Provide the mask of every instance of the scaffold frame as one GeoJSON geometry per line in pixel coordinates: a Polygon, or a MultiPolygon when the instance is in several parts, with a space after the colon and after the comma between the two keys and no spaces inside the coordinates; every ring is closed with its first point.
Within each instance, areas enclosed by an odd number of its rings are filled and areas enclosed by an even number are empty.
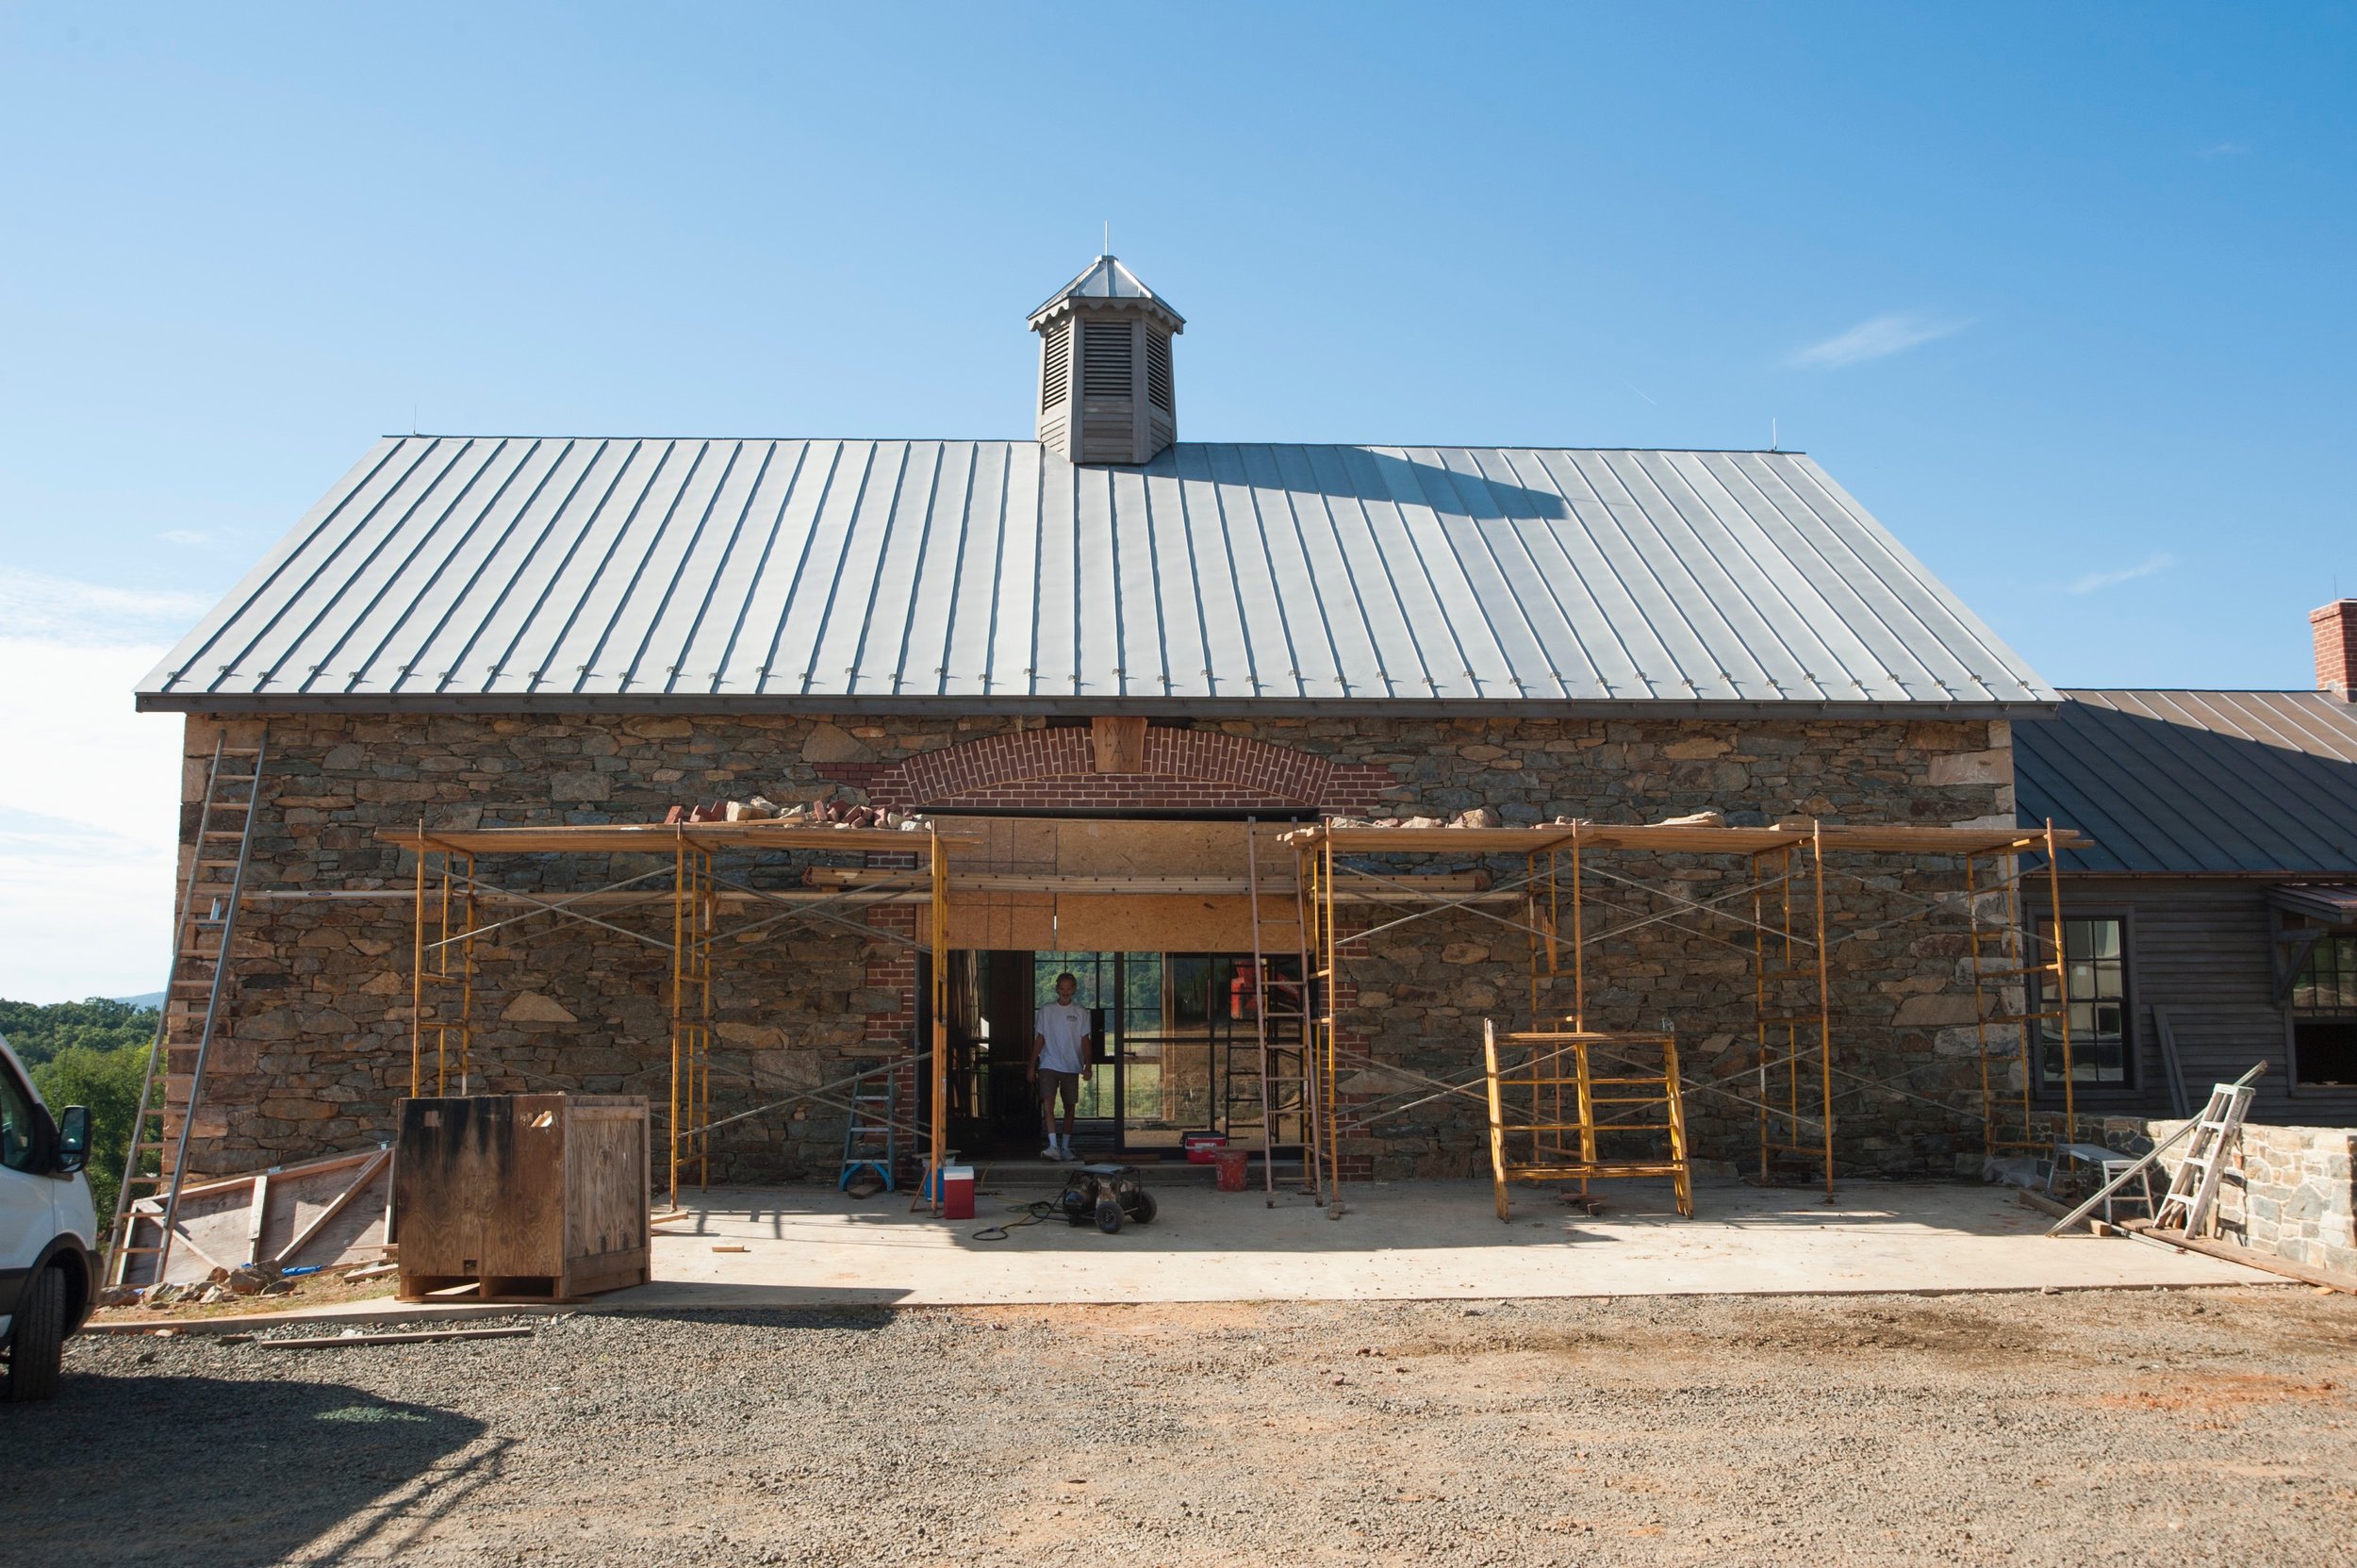
{"type": "MultiPolygon", "coordinates": [[[[432,830],[420,821],[415,830],[383,830],[376,836],[416,854],[411,988],[410,1094],[425,1093],[430,1033],[433,1093],[448,1094],[453,1060],[462,1094],[474,1079],[473,1014],[478,995],[475,944],[484,937],[541,917],[593,926],[656,949],[668,958],[668,1195],[676,1206],[684,1170],[692,1166],[698,1186],[710,1182],[710,1135],[717,1129],[798,1100],[832,1105],[829,1084],[715,1121],[711,1114],[712,1002],[719,944],[798,923],[830,926],[939,955],[947,951],[950,915],[949,853],[975,842],[928,828],[920,836],[904,831],[750,823],[432,830]],[[780,854],[827,852],[908,857],[915,862],[817,895],[764,888],[717,873],[715,855],[723,849],[780,854]],[[668,863],[578,892],[545,895],[492,883],[478,867],[478,857],[515,855],[656,855],[668,863]],[[865,909],[898,902],[909,893],[923,896],[928,916],[915,936],[856,918],[865,909]],[[588,913],[620,906],[668,906],[669,940],[588,913]],[[764,911],[724,930],[723,903],[764,911]],[[484,920],[486,903],[527,905],[523,913],[484,920]]],[[[931,1075],[931,1126],[923,1131],[931,1171],[947,1159],[946,1050],[948,965],[935,961],[930,975],[931,1040],[910,1042],[910,1066],[931,1075]]],[[[930,1201],[939,1209],[939,1182],[932,1182],[930,1201]]]]}
{"type": "MultiPolygon", "coordinates": [[[[1966,872],[1961,904],[1976,955],[1983,945],[1981,862],[1997,863],[2001,888],[2019,890],[2023,856],[2040,857],[2054,925],[2051,939],[2021,928],[2018,899],[2003,906],[2014,945],[2052,941],[2053,963],[2006,966],[2063,982],[2058,855],[2088,841],[2069,829],[1820,823],[1814,819],[1762,828],[1677,824],[1628,825],[1568,822],[1527,828],[1395,828],[1327,823],[1289,834],[1307,897],[1316,999],[1312,1036],[1320,1112],[1305,1164],[1310,1193],[1340,1213],[1345,1135],[1445,1097],[1487,1102],[1487,1073],[1452,1081],[1390,1063],[1343,1043],[1343,966],[1345,949],[1410,921],[1460,910],[1523,934],[1529,953],[1530,1032],[1547,1032],[1552,982],[1570,978],[1569,1032],[1589,1032],[1587,948],[1660,922],[1747,952],[1752,964],[1755,1048],[1749,1096],[1722,1081],[1689,1085],[1751,1105],[1759,1118],[1762,1182],[1775,1180],[1779,1153],[1818,1164],[1828,1202],[1836,1196],[1836,1078],[1926,1102],[1965,1120],[1971,1112],[1843,1068],[1835,1064],[1830,949],[1889,925],[1833,934],[1825,906],[1829,853],[1958,861],[1966,872]],[[1413,877],[1378,872],[1340,858],[1346,854],[1525,860],[1525,872],[1475,899],[1406,899],[1413,877]],[[1595,851],[1742,857],[1752,872],[1743,885],[1704,900],[1596,867],[1595,851]],[[1592,901],[1591,878],[1640,887],[1676,906],[1591,934],[1584,913],[1592,901]],[[1346,1108],[1340,1086],[1344,1066],[1406,1086],[1346,1108]],[[1343,934],[1337,905],[1395,902],[1409,913],[1343,934]],[[1479,906],[1514,888],[1525,895],[1521,919],[1479,906]],[[1703,916],[1747,930],[1742,943],[1690,923],[1703,916]],[[1569,861],[1571,937],[1562,939],[1562,867],[1569,861]],[[1725,907],[1747,895],[1754,902],[1748,917],[1725,907]]],[[[2035,1030],[2041,1021],[2060,1024],[2065,1128],[2075,1128],[2067,1008],[1990,1013],[1990,982],[2004,977],[1974,957],[1970,963],[1981,1065],[1983,1156],[2034,1140],[2035,1030]],[[2002,1139],[1990,1067],[2010,1027],[2021,1079],[2025,1126],[2021,1140],[2002,1139]]],[[[1954,901],[1917,897],[1919,908],[1899,918],[1929,917],[1954,901]]]]}

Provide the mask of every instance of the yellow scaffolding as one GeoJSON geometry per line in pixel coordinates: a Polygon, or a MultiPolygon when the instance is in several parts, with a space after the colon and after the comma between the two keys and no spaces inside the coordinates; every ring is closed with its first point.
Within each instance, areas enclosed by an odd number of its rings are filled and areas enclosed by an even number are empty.
{"type": "MultiPolygon", "coordinates": [[[[1834,1054],[1830,949],[1868,932],[1831,933],[1826,910],[1829,854],[1960,859],[1967,868],[1965,909],[1976,954],[1987,939],[1975,867],[1985,860],[2000,866],[1999,887],[2019,888],[2023,855],[2043,855],[2055,932],[2050,939],[2023,933],[2012,901],[1997,920],[2014,943],[2060,940],[2057,853],[2087,842],[2070,830],[1810,823],[1762,828],[1566,823],[1532,828],[1305,828],[1290,835],[1308,899],[1316,1003],[1311,1039],[1320,1095],[1308,1161],[1313,1193],[1337,1207],[1343,1175],[1343,1135],[1450,1095],[1486,1101],[1484,1077],[1449,1081],[1382,1061],[1344,1038],[1343,952],[1406,921],[1460,910],[1523,933],[1528,949],[1533,1035],[1659,1041],[1661,1034],[1613,1036],[1589,1029],[1587,947],[1663,922],[1747,952],[1753,980],[1754,1048],[1747,1096],[1724,1081],[1688,1085],[1752,1105],[1759,1117],[1761,1180],[1774,1180],[1780,1159],[1818,1165],[1829,1200],[1834,1193],[1836,1078],[1964,1114],[1958,1108],[1838,1066],[1834,1054]],[[1341,863],[1343,854],[1522,858],[1524,876],[1479,893],[1447,899],[1414,893],[1411,878],[1341,863]],[[1744,857],[1752,872],[1744,886],[1706,899],[1649,884],[1592,864],[1596,851],[1744,857]],[[1626,919],[1592,936],[1583,923],[1592,881],[1641,889],[1675,906],[1666,914],[1622,910],[1626,919]],[[1386,1098],[1406,1103],[1345,1107],[1340,1082],[1343,1066],[1407,1086],[1386,1098]],[[1383,904],[1387,893],[1409,913],[1343,936],[1336,919],[1337,901],[1383,904]],[[1734,942],[1689,922],[1707,917],[1747,928],[1748,942],[1734,942]],[[1549,1008],[1549,985],[1569,971],[1569,1007],[1549,1008]],[[1563,863],[1570,871],[1571,938],[1561,938],[1563,863]],[[1518,897],[1522,919],[1480,906],[1518,897]],[[1570,1020],[1569,1032],[1541,1028],[1557,1013],[1570,1020]],[[1748,897],[1749,918],[1729,905],[1748,897]]],[[[2001,1136],[1986,1064],[2002,1043],[1989,1025],[2019,1026],[2024,1112],[2022,1141],[2031,1139],[2031,1030],[2057,1022],[2066,1065],[2069,1049],[2066,1007],[1989,1013],[1987,986],[2004,968],[2064,980],[2058,946],[2053,963],[1972,966],[1982,1044],[1984,1152],[2013,1146],[2001,1136]]],[[[1953,908],[1953,900],[1920,899],[1921,916],[1953,908]]],[[[2067,1125],[2074,1113],[2067,1065],[2063,1087],[2067,1125]]]]}
{"type": "MultiPolygon", "coordinates": [[[[921,952],[945,953],[950,917],[948,850],[976,842],[928,830],[920,843],[899,831],[762,823],[633,825],[433,831],[420,822],[417,829],[379,832],[378,838],[417,853],[412,982],[411,1095],[425,1093],[427,1035],[433,1035],[433,1093],[449,1093],[453,1044],[459,1085],[470,1084],[477,940],[537,918],[591,925],[665,952],[668,960],[669,1072],[668,1091],[668,1195],[676,1204],[684,1171],[692,1166],[697,1185],[709,1183],[711,1131],[772,1107],[713,1120],[710,1047],[715,960],[718,944],[791,924],[828,925],[871,939],[904,940],[921,952]],[[822,893],[762,888],[717,873],[715,854],[727,850],[761,852],[843,852],[913,856],[918,864],[822,893]],[[477,869],[479,854],[660,855],[668,863],[585,891],[545,895],[492,884],[477,869]],[[916,938],[860,920],[862,911],[922,895],[930,912],[916,938]],[[590,912],[667,905],[671,922],[668,941],[590,912]],[[723,931],[723,905],[763,911],[723,931]],[[524,905],[524,912],[486,920],[483,907],[524,905]]],[[[936,1171],[947,1158],[946,1061],[948,965],[935,961],[931,974],[931,1039],[911,1055],[931,1060],[930,1166],[936,1171]]],[[[789,1098],[834,1104],[825,1085],[789,1098]]]]}
{"type": "Polygon", "coordinates": [[[2042,1068],[2037,1037],[2050,1024],[2059,1049],[2064,1143],[2076,1140],[2075,1075],[2059,878],[2059,853],[2076,835],[2058,832],[2049,820],[2041,834],[2010,850],[1986,850],[1966,856],[1966,886],[1981,1077],[1983,1138],[1986,1153],[2044,1154],[2050,1145],[2036,1134],[2035,1097],[2042,1068]],[[2024,919],[2023,882],[2032,874],[2020,865],[2025,852],[2042,859],[2048,920],[2044,934],[2024,919]],[[2003,1060],[2009,1044],[2015,1082],[2001,1089],[1991,1079],[1991,1063],[2003,1060]],[[1982,860],[1993,861],[1994,879],[1984,884],[1979,869],[1982,860]],[[1994,918],[1982,918],[1984,900],[1995,904],[1994,918]]]}
{"type": "Polygon", "coordinates": [[[412,1048],[410,1097],[423,1095],[424,1040],[429,1028],[434,1035],[434,1095],[447,1095],[452,1038],[457,1039],[458,1078],[463,1088],[470,1079],[475,949],[469,935],[476,924],[473,856],[458,851],[441,855],[437,876],[430,877],[427,856],[418,857],[415,917],[416,960],[412,974],[412,1048]],[[447,1019],[441,1017],[439,995],[453,990],[453,962],[458,969],[454,1015],[447,1019]],[[430,999],[436,1022],[425,1022],[430,999]],[[429,924],[435,935],[428,941],[429,924]]]}
{"type": "Polygon", "coordinates": [[[1501,1222],[1510,1219],[1509,1183],[1516,1180],[1576,1181],[1584,1197],[1592,1179],[1670,1177],[1679,1214],[1690,1217],[1694,1210],[1675,1034],[1607,1033],[1581,1031],[1508,1032],[1504,1055],[1493,1020],[1484,1020],[1484,1053],[1488,1084],[1489,1134],[1496,1213],[1501,1222]],[[1631,1138],[1655,1146],[1667,1142],[1668,1159],[1621,1151],[1631,1138]],[[1566,1088],[1573,1091],[1569,1118],[1564,1104],[1566,1088]],[[1576,1135],[1576,1147],[1566,1147],[1565,1134],[1576,1135]],[[1518,1144],[1527,1148],[1526,1157],[1516,1159],[1518,1144]],[[1635,1120],[1652,1114],[1660,1120],[1635,1120]]]}

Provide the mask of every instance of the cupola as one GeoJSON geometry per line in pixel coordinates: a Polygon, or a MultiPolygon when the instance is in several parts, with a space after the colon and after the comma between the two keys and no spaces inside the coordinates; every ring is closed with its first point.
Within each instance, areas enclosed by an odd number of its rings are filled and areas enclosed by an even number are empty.
{"type": "Polygon", "coordinates": [[[1183,330],[1184,320],[1113,256],[1104,255],[1031,313],[1029,324],[1042,339],[1036,438],[1076,464],[1134,465],[1147,462],[1176,439],[1171,339],[1183,330]]]}

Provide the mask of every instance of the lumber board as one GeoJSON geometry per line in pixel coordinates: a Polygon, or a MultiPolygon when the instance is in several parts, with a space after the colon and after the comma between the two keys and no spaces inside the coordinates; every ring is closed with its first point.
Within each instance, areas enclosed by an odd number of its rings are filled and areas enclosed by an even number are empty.
{"type": "Polygon", "coordinates": [[[364,1190],[372,1184],[377,1175],[390,1161],[390,1148],[381,1150],[363,1166],[349,1185],[298,1230],[273,1256],[273,1262],[288,1263],[318,1235],[364,1190]]]}
{"type": "Polygon", "coordinates": [[[2241,1264],[2316,1286],[2357,1296],[2357,1276],[2318,1269],[2269,1254],[2201,1238],[2188,1237],[2182,1231],[2132,1222],[2125,1231],[2135,1238],[2241,1264]]]}
{"type": "MultiPolygon", "coordinates": [[[[926,833],[886,829],[789,825],[773,822],[686,824],[605,824],[459,830],[388,828],[376,831],[378,841],[415,850],[453,850],[473,854],[523,853],[669,853],[682,844],[698,849],[762,849],[778,850],[918,851],[929,842],[926,833]]],[[[951,848],[976,848],[976,838],[943,835],[940,842],[951,848]]]]}
{"type": "Polygon", "coordinates": [[[298,1178],[363,1164],[374,1158],[381,1150],[372,1149],[364,1151],[277,1165],[264,1171],[251,1172],[185,1183],[181,1189],[182,1198],[228,1191],[251,1185],[258,1176],[267,1175],[284,1178],[298,1178]]]}
{"type": "MultiPolygon", "coordinates": [[[[1803,829],[1588,823],[1577,827],[1550,825],[1518,828],[1444,828],[1307,827],[1286,835],[1296,847],[1328,843],[1339,852],[1524,854],[1568,849],[1576,841],[1583,850],[1615,850],[1672,853],[1748,854],[1811,845],[1812,832],[1803,829]]],[[[2042,850],[2045,831],[1904,825],[1827,824],[1817,830],[1827,850],[1953,856],[2042,850]]],[[[2092,841],[2075,831],[2056,829],[2053,840],[2058,848],[2084,848],[2092,841]]]]}
{"type": "MultiPolygon", "coordinates": [[[[951,875],[948,883],[951,892],[1047,892],[1063,894],[1248,896],[1253,886],[1248,877],[1184,875],[1110,876],[1051,873],[1022,874],[981,873],[951,875]]],[[[832,888],[891,887],[910,873],[840,867],[813,867],[803,876],[807,886],[832,888]]],[[[1482,872],[1415,874],[1400,879],[1420,893],[1449,899],[1487,890],[1492,879],[1482,872]]],[[[1259,889],[1264,898],[1293,899],[1296,888],[1288,854],[1281,875],[1263,875],[1259,889]]]]}
{"type": "Polygon", "coordinates": [[[246,1239],[247,1246],[246,1262],[250,1265],[258,1263],[262,1257],[262,1238],[267,1217],[271,1177],[268,1171],[256,1175],[253,1182],[246,1239]]]}
{"type": "Polygon", "coordinates": [[[255,1339],[255,1348],[271,1350],[315,1350],[401,1344],[530,1337],[536,1330],[527,1327],[513,1326],[485,1329],[462,1329],[352,1334],[294,1339],[255,1339]]]}

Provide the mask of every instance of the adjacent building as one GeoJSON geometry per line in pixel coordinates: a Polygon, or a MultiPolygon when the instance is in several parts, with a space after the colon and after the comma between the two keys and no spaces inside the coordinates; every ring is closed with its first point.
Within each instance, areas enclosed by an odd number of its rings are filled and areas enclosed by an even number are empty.
{"type": "MultiPolygon", "coordinates": [[[[2084,831],[2094,844],[2065,854],[2063,920],[2071,966],[2076,1098],[2083,1109],[2168,1116],[2199,1108],[2211,1085],[2265,1062],[2253,1119],[2299,1125],[2357,1126],[2357,600],[2342,599],[2312,615],[2318,684],[2314,691],[2072,690],[2052,716],[2016,726],[2017,793],[2025,820],[2052,819],[2084,831]]],[[[2045,1090],[2060,1087],[2059,1053],[2050,1048],[2040,1068],[2045,1090]]]]}

